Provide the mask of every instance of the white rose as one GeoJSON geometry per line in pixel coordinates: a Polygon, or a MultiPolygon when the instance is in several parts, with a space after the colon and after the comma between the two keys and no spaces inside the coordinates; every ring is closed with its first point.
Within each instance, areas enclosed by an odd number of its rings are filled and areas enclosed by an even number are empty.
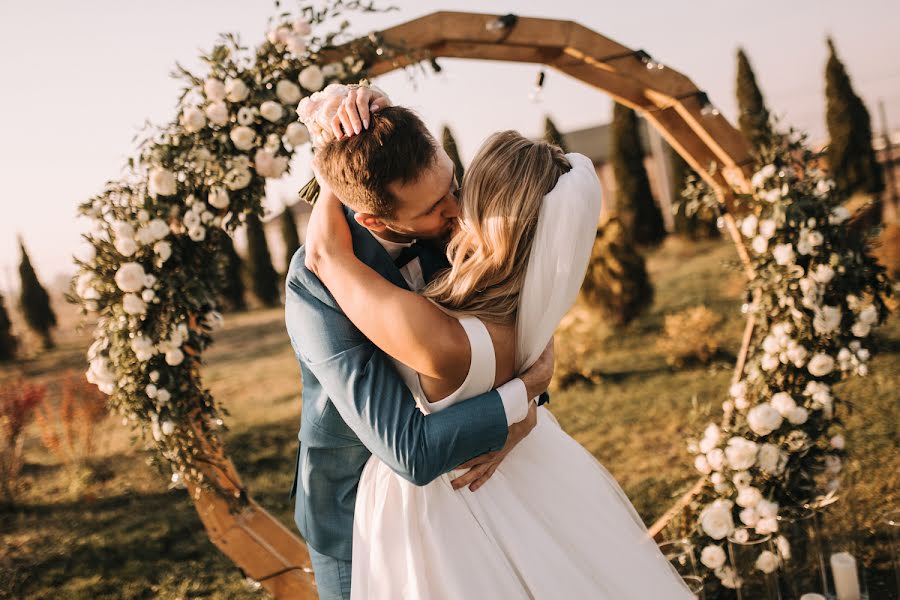
{"type": "Polygon", "coordinates": [[[752,241],[751,246],[754,251],[758,254],[764,254],[768,248],[768,240],[761,236],[756,236],[752,241]]]}
{"type": "Polygon", "coordinates": [[[124,264],[118,269],[114,278],[117,285],[122,292],[138,292],[142,290],[145,276],[145,272],[142,266],[138,263],[131,262],[124,264]]]}
{"type": "Polygon", "coordinates": [[[252,180],[252,174],[249,170],[241,168],[236,168],[228,171],[224,177],[223,182],[228,189],[234,191],[246,188],[252,180]]]}
{"type": "Polygon", "coordinates": [[[719,448],[715,448],[706,455],[708,463],[712,470],[719,471],[723,469],[725,465],[725,454],[723,450],[719,448]]]}
{"type": "Polygon", "coordinates": [[[186,131],[193,133],[200,131],[206,126],[206,117],[203,111],[196,107],[186,107],[182,113],[181,122],[186,131]]]}
{"type": "Polygon", "coordinates": [[[184,355],[181,349],[176,348],[168,350],[165,354],[165,359],[167,364],[171,366],[177,366],[181,364],[184,358],[184,355]]]}
{"type": "Polygon", "coordinates": [[[325,82],[323,73],[319,67],[315,65],[310,65],[302,70],[299,75],[298,80],[301,86],[307,90],[313,92],[321,90],[325,82]]]}
{"type": "Polygon", "coordinates": [[[303,36],[294,34],[295,35],[289,35],[286,40],[286,46],[288,51],[295,55],[300,55],[307,49],[307,42],[303,36]]]}
{"type": "MultiPolygon", "coordinates": [[[[720,581],[723,586],[730,589],[734,589],[738,588],[739,579],[733,568],[729,566],[725,566],[715,571],[715,575],[720,581]]],[[[737,533],[744,532],[742,530],[737,533]]]]}
{"type": "Polygon", "coordinates": [[[204,240],[206,236],[206,229],[201,226],[197,226],[188,230],[188,234],[191,240],[195,242],[200,242],[204,240]]]}
{"type": "Polygon", "coordinates": [[[89,382],[97,385],[100,391],[107,395],[112,394],[116,386],[116,379],[115,375],[112,371],[109,361],[103,356],[99,356],[91,360],[89,369],[86,373],[86,377],[89,382]]]}
{"type": "Polygon", "coordinates": [[[256,115],[258,114],[258,110],[254,107],[241,107],[238,111],[237,116],[237,120],[239,125],[243,126],[247,126],[252,125],[255,121],[256,115]]]}
{"type": "Polygon", "coordinates": [[[228,193],[223,187],[217,186],[212,186],[208,196],[208,203],[215,208],[222,210],[228,208],[230,201],[228,193]]]}
{"type": "Polygon", "coordinates": [[[327,78],[338,77],[342,77],[344,73],[344,65],[339,62],[325,64],[322,68],[323,75],[327,78]]]}
{"type": "Polygon", "coordinates": [[[821,284],[827,284],[833,279],[835,272],[831,266],[824,264],[819,264],[816,268],[810,275],[815,281],[821,284]]]}
{"type": "Polygon", "coordinates": [[[736,487],[739,489],[750,485],[752,481],[752,477],[748,471],[737,471],[733,476],[732,480],[736,487]]]}
{"type": "Polygon", "coordinates": [[[771,475],[779,474],[783,469],[782,452],[776,445],[769,443],[765,443],[760,446],[757,459],[760,469],[764,472],[771,475]]]}
{"type": "Polygon", "coordinates": [[[793,263],[795,255],[791,244],[787,243],[788,244],[777,244],[773,250],[773,255],[778,265],[787,265],[793,263]]]}
{"type": "Polygon", "coordinates": [[[839,456],[827,455],[826,454],[825,459],[826,472],[830,474],[835,474],[839,473],[842,469],[842,462],[839,456]]]}
{"type": "Polygon", "coordinates": [[[779,412],[768,403],[762,403],[755,406],[748,411],[747,416],[748,425],[753,432],[760,436],[767,435],[781,426],[783,418],[779,412]]]}
{"type": "Polygon", "coordinates": [[[151,399],[155,399],[158,394],[158,390],[157,386],[151,383],[146,386],[145,391],[147,397],[151,399]]]}
{"type": "Polygon", "coordinates": [[[795,343],[790,346],[787,352],[789,360],[798,368],[802,367],[808,354],[807,350],[804,346],[795,343]]]}
{"type": "Polygon", "coordinates": [[[772,189],[765,192],[760,195],[763,199],[771,203],[775,203],[782,199],[783,194],[781,189],[775,188],[777,189],[772,189]]]}
{"type": "Polygon", "coordinates": [[[739,512],[739,518],[740,522],[748,527],[755,526],[759,519],[759,515],[754,508],[745,508],[739,512]]]}
{"type": "Polygon", "coordinates": [[[174,431],[174,422],[167,420],[161,424],[160,429],[163,435],[167,436],[172,434],[174,431]]]}
{"type": "Polygon", "coordinates": [[[840,306],[824,306],[821,310],[817,310],[813,322],[814,327],[817,332],[823,334],[830,333],[838,328],[844,315],[840,306]]]}
{"type": "Polygon", "coordinates": [[[780,352],[782,347],[781,343],[775,335],[769,335],[763,340],[762,347],[764,351],[770,354],[775,354],[780,352]]]}
{"type": "Polygon", "coordinates": [[[872,325],[876,324],[878,317],[878,313],[877,308],[873,305],[868,305],[861,310],[858,316],[858,322],[868,325],[872,325]]]}
{"type": "Polygon", "coordinates": [[[758,223],[758,219],[755,215],[751,214],[744,218],[741,224],[741,232],[746,238],[750,238],[755,236],[757,228],[758,223]]]}
{"type": "Polygon", "coordinates": [[[234,78],[227,78],[225,82],[225,89],[226,99],[231,102],[235,103],[244,101],[249,96],[249,89],[243,80],[234,78]]]}
{"type": "Polygon", "coordinates": [[[155,167],[149,170],[148,191],[152,197],[163,196],[173,196],[176,192],[176,179],[174,173],[168,170],[159,167],[155,167]]]}
{"type": "Polygon", "coordinates": [[[833,357],[827,354],[822,353],[818,353],[812,356],[812,357],[807,365],[807,369],[813,376],[820,377],[827,375],[833,371],[835,362],[833,357]]]}
{"type": "Polygon", "coordinates": [[[110,224],[110,227],[113,233],[116,238],[125,238],[132,239],[136,236],[134,227],[130,223],[123,221],[116,221],[110,224]]]}
{"type": "Polygon", "coordinates": [[[166,241],[160,241],[153,245],[154,252],[158,255],[162,262],[164,262],[170,257],[172,252],[170,243],[166,241]]]}
{"type": "Polygon", "coordinates": [[[774,553],[768,550],[763,550],[755,562],[755,568],[767,574],[774,572],[778,566],[778,558],[774,553]]]}
{"type": "Polygon", "coordinates": [[[758,444],[750,440],[737,436],[730,438],[724,452],[730,467],[735,470],[745,470],[750,468],[756,461],[756,457],[758,450],[758,444]]]}
{"type": "Polygon", "coordinates": [[[211,102],[206,108],[205,113],[210,122],[216,125],[221,126],[227,124],[229,118],[229,114],[227,106],[224,102],[211,102]]]}
{"type": "Polygon", "coordinates": [[[772,517],[761,517],[756,524],[755,529],[757,533],[763,535],[778,532],[778,523],[776,518],[772,517]]]}
{"type": "Polygon", "coordinates": [[[721,546],[717,545],[707,545],[702,549],[700,559],[702,564],[710,569],[718,569],[724,565],[726,558],[725,552],[721,546]]]}
{"type": "Polygon", "coordinates": [[[254,158],[255,168],[257,173],[262,176],[272,178],[280,178],[284,173],[288,164],[288,157],[284,156],[275,156],[272,152],[262,149],[258,149],[255,154],[254,158]]]}
{"type": "Polygon", "coordinates": [[[777,229],[777,225],[775,221],[771,219],[766,219],[761,221],[759,225],[759,232],[761,236],[767,239],[771,239],[774,235],[777,229]]]}
{"type": "Polygon", "coordinates": [[[729,389],[729,394],[735,399],[743,397],[746,395],[746,382],[740,381],[731,385],[729,389]]]}
{"type": "Polygon", "coordinates": [[[200,222],[200,216],[198,212],[190,210],[184,214],[183,219],[183,223],[186,229],[190,229],[198,227],[201,223],[200,222]]]}
{"type": "Polygon", "coordinates": [[[306,127],[302,123],[296,122],[292,122],[287,126],[284,140],[291,146],[295,148],[309,141],[309,133],[306,127]]]}
{"type": "Polygon", "coordinates": [[[780,360],[778,355],[772,354],[765,354],[761,360],[761,366],[765,372],[771,371],[777,368],[780,364],[780,360]]]}
{"type": "Polygon", "coordinates": [[[239,150],[245,151],[249,150],[254,146],[256,139],[256,134],[250,127],[239,125],[230,131],[229,136],[235,147],[239,150]]]}
{"type": "Polygon", "coordinates": [[[287,80],[280,80],[276,86],[276,95],[281,103],[292,105],[298,103],[302,96],[300,88],[292,82],[287,80]]]}
{"type": "Polygon", "coordinates": [[[800,425],[806,422],[808,419],[809,414],[807,409],[803,407],[796,407],[785,416],[791,424],[796,425],[800,425]]]}
{"type": "Polygon", "coordinates": [[[871,326],[868,324],[857,321],[851,328],[851,332],[854,336],[862,338],[868,336],[870,332],[871,326]]]}
{"type": "Polygon", "coordinates": [[[310,23],[305,19],[300,18],[294,21],[292,28],[294,32],[300,35],[309,35],[312,31],[310,23]]]}
{"type": "Polygon", "coordinates": [[[117,251],[124,257],[131,257],[137,250],[137,243],[132,238],[120,238],[115,241],[114,245],[117,251]]]}
{"type": "Polygon", "coordinates": [[[131,343],[131,348],[138,360],[142,362],[150,360],[155,354],[155,346],[151,340],[145,336],[140,336],[133,339],[131,343]]]}
{"type": "Polygon", "coordinates": [[[148,303],[152,301],[155,297],[155,292],[151,289],[145,289],[141,294],[141,299],[148,303]]]}
{"type": "Polygon", "coordinates": [[[708,474],[711,472],[711,468],[709,464],[705,455],[698,455],[695,459],[694,464],[695,468],[702,474],[708,474]]]}
{"type": "Polygon", "coordinates": [[[796,403],[789,393],[785,392],[778,392],[771,397],[770,404],[784,417],[797,407],[796,403]]]}
{"type": "Polygon", "coordinates": [[[145,226],[140,228],[137,232],[135,237],[136,241],[142,245],[146,245],[152,243],[156,240],[152,232],[149,227],[145,226]]]}
{"type": "Polygon", "coordinates": [[[838,434],[831,438],[830,443],[832,447],[838,450],[841,450],[845,448],[845,440],[843,436],[838,434]]]}
{"type": "Polygon", "coordinates": [[[129,293],[124,295],[123,300],[123,308],[126,313],[132,315],[140,315],[146,313],[146,303],[141,298],[141,297],[134,293],[129,293]]]}
{"type": "Polygon", "coordinates": [[[169,391],[164,388],[158,390],[157,395],[157,401],[161,403],[167,403],[171,399],[171,395],[169,391]]]}
{"type": "Polygon", "coordinates": [[[261,116],[271,122],[277,122],[284,116],[284,110],[282,105],[277,102],[271,101],[266,101],[260,106],[259,111],[261,116]]]}
{"type": "Polygon", "coordinates": [[[154,241],[164,239],[169,233],[169,226],[164,220],[157,218],[152,220],[148,223],[147,227],[154,241]]]}
{"type": "Polygon", "coordinates": [[[203,89],[205,95],[211,102],[223,101],[226,97],[226,89],[224,84],[221,80],[214,78],[210,78],[205,81],[203,89]]]}
{"type": "Polygon", "coordinates": [[[744,410],[750,406],[750,403],[748,399],[744,397],[741,397],[734,400],[734,406],[739,410],[744,410]]]}
{"type": "Polygon", "coordinates": [[[85,272],[78,277],[75,284],[75,289],[76,293],[79,297],[86,298],[86,294],[88,293],[88,289],[93,289],[94,275],[90,272],[85,272]]]}
{"type": "Polygon", "coordinates": [[[740,489],[736,500],[736,504],[744,508],[754,508],[762,498],[762,492],[756,487],[749,486],[740,489]]]}
{"type": "Polygon", "coordinates": [[[721,540],[728,536],[734,529],[734,524],[731,509],[720,506],[713,505],[706,508],[700,515],[700,523],[704,532],[712,538],[716,540],[721,540]]]}
{"type": "Polygon", "coordinates": [[[775,540],[776,546],[779,554],[783,560],[790,560],[791,556],[791,549],[789,541],[782,535],[778,535],[775,540]]]}
{"type": "Polygon", "coordinates": [[[761,517],[769,518],[773,518],[777,516],[779,507],[778,503],[764,499],[757,504],[756,509],[761,517]]]}
{"type": "Polygon", "coordinates": [[[813,246],[818,246],[822,244],[824,240],[824,237],[822,233],[814,230],[809,232],[807,236],[809,243],[813,246]]]}

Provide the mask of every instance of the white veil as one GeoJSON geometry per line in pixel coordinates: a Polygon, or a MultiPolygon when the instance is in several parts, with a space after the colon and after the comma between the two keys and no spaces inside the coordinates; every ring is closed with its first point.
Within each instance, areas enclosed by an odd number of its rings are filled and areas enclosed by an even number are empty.
{"type": "Polygon", "coordinates": [[[574,302],[582,284],[595,238],[601,206],[601,187],[592,160],[581,154],[569,152],[566,156],[572,166],[571,170],[560,177],[556,185],[543,199],[518,309],[516,365],[520,373],[537,360],[562,318],[574,302]]]}

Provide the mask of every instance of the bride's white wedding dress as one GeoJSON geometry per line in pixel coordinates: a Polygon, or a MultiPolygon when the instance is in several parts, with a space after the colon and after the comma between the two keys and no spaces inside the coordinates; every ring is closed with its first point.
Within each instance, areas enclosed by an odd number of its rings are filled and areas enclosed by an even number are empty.
{"type": "MultiPolygon", "coordinates": [[[[509,453],[490,480],[475,492],[452,489],[451,480],[460,473],[448,473],[420,488],[401,478],[374,456],[367,462],[360,480],[355,509],[352,569],[352,599],[361,600],[567,599],[666,600],[694,597],[658,549],[624,492],[603,466],[561,428],[548,410],[540,407],[536,428],[509,453]]],[[[599,212],[599,187],[591,162],[581,155],[569,154],[574,167],[544,200],[520,303],[517,331],[517,364],[523,368],[534,362],[576,295],[583,278],[599,212]]],[[[471,364],[466,380],[450,397],[428,404],[416,373],[401,363],[396,365],[424,413],[431,413],[494,388],[496,361],[492,340],[483,323],[473,316],[459,316],[471,344],[471,364]]]]}

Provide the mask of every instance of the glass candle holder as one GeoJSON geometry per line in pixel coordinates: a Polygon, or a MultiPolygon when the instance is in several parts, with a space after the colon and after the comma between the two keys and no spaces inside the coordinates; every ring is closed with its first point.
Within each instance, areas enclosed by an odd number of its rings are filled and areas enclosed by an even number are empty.
{"type": "Polygon", "coordinates": [[[657,545],[659,549],[697,598],[703,599],[703,593],[704,583],[698,572],[694,547],[688,539],[667,540],[657,545]]]}
{"type": "Polygon", "coordinates": [[[822,510],[804,507],[791,512],[784,512],[777,517],[779,527],[774,542],[780,561],[779,582],[782,595],[791,598],[798,598],[806,594],[815,593],[826,594],[826,569],[821,527],[822,510]]]}
{"type": "Polygon", "coordinates": [[[728,551],[732,567],[735,571],[737,600],[781,600],[777,572],[780,561],[771,534],[760,535],[748,529],[738,528],[728,538],[728,551]]]}

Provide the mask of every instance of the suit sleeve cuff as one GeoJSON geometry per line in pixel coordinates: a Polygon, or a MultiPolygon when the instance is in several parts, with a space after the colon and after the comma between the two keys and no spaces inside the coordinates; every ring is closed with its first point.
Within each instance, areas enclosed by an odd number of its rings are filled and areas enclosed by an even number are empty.
{"type": "Polygon", "coordinates": [[[528,413],[529,403],[526,386],[521,379],[517,378],[497,388],[497,391],[501,398],[507,419],[507,425],[510,426],[526,418],[528,413]]]}

